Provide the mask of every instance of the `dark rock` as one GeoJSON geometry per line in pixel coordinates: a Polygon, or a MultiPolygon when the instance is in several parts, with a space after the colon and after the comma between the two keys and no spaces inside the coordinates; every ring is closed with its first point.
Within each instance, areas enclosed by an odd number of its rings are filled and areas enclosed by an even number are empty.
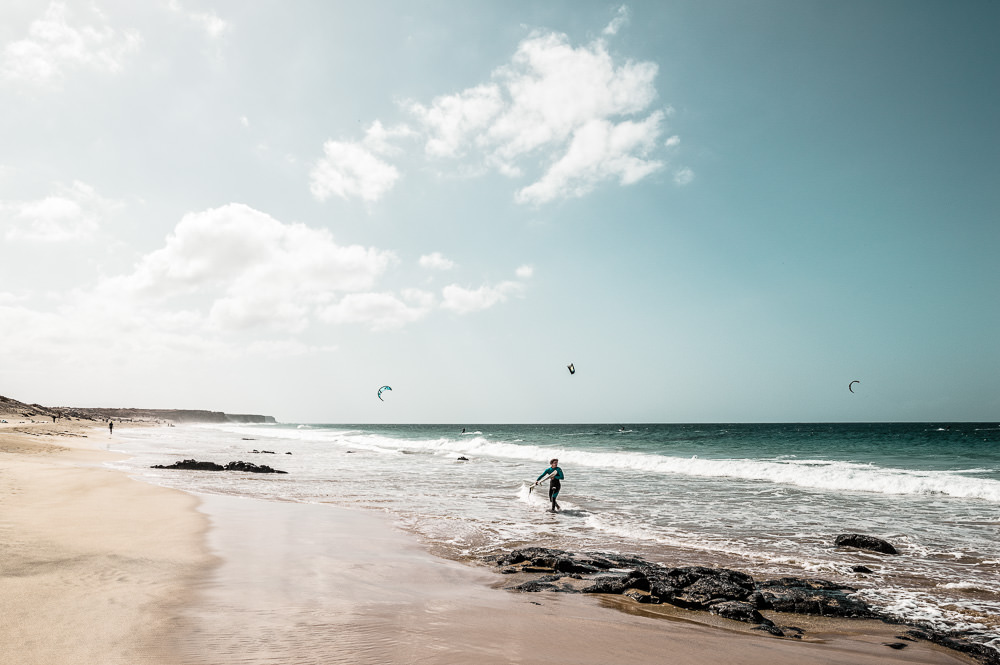
{"type": "Polygon", "coordinates": [[[557,586],[551,583],[546,583],[535,581],[530,581],[511,587],[511,590],[521,592],[530,592],[553,591],[558,590],[557,586]]]}
{"type": "Polygon", "coordinates": [[[569,555],[565,551],[539,547],[517,548],[498,560],[498,565],[509,566],[525,562],[530,562],[533,566],[546,567],[552,569],[557,558],[569,555]]]}
{"type": "Polygon", "coordinates": [[[896,642],[890,643],[882,643],[882,645],[890,648],[896,650],[901,650],[909,646],[904,642],[896,642]]]}
{"type": "Polygon", "coordinates": [[[560,557],[555,559],[553,565],[553,569],[561,572],[586,574],[597,573],[602,569],[584,561],[578,560],[572,557],[560,557]]]}
{"type": "Polygon", "coordinates": [[[914,638],[923,639],[960,652],[968,654],[986,665],[1000,665],[1000,651],[983,644],[958,636],[949,635],[926,629],[913,629],[906,631],[905,635],[914,638]]]}
{"type": "Polygon", "coordinates": [[[226,468],[213,462],[200,462],[194,459],[186,459],[167,466],[161,465],[155,465],[150,468],[165,469],[202,470],[213,471],[220,471],[226,468]]]}
{"type": "Polygon", "coordinates": [[[851,571],[856,573],[869,574],[874,572],[871,569],[863,565],[856,565],[851,568],[851,571]]]}
{"type": "Polygon", "coordinates": [[[150,468],[168,469],[219,471],[227,470],[230,471],[243,471],[257,473],[271,473],[286,474],[287,472],[274,469],[265,465],[260,466],[241,461],[231,462],[224,466],[211,462],[200,462],[194,459],[189,459],[180,461],[168,466],[160,465],[155,465],[150,468]]]}
{"type": "Polygon", "coordinates": [[[622,594],[622,595],[631,599],[637,602],[645,604],[655,603],[658,601],[649,594],[637,589],[629,589],[622,594]]]}
{"type": "Polygon", "coordinates": [[[627,578],[623,575],[604,575],[594,578],[592,585],[581,590],[584,593],[622,594],[627,589],[626,582],[627,578]]]}
{"type": "MultiPolygon", "coordinates": [[[[785,633],[781,629],[776,626],[772,624],[761,624],[754,626],[751,630],[766,632],[772,635],[779,637],[785,637],[785,633]]],[[[793,637],[801,637],[798,635],[793,635],[793,637]]]]}
{"type": "Polygon", "coordinates": [[[457,461],[468,461],[468,458],[464,457],[465,456],[461,456],[457,458],[457,461]]]}
{"type": "Polygon", "coordinates": [[[814,588],[806,586],[786,586],[772,585],[761,589],[764,609],[772,609],[780,612],[839,617],[872,618],[876,616],[869,606],[862,601],[849,596],[841,589],[814,588]]]}
{"type": "Polygon", "coordinates": [[[671,568],[666,571],[647,571],[646,576],[649,586],[650,593],[665,602],[689,609],[705,609],[715,603],[723,601],[746,601],[756,590],[752,577],[744,573],[726,569],[716,569],[704,567],[671,568]]]}
{"type": "Polygon", "coordinates": [[[846,591],[855,591],[855,588],[826,580],[815,578],[805,578],[784,577],[760,582],[757,586],[761,589],[765,589],[773,587],[790,588],[794,588],[835,591],[837,590],[846,591]]]}
{"type": "Polygon", "coordinates": [[[835,542],[835,547],[850,547],[887,554],[896,554],[898,553],[894,546],[886,541],[876,537],[859,534],[841,534],[836,537],[835,542]]]}
{"type": "Polygon", "coordinates": [[[225,466],[225,470],[232,471],[239,471],[255,473],[266,473],[287,474],[286,471],[277,470],[265,465],[255,465],[255,464],[242,461],[236,461],[234,462],[230,462],[225,466]]]}
{"type": "Polygon", "coordinates": [[[747,602],[735,601],[724,601],[713,605],[708,609],[711,613],[727,619],[760,625],[766,625],[770,626],[774,623],[761,615],[754,606],[747,602]]]}

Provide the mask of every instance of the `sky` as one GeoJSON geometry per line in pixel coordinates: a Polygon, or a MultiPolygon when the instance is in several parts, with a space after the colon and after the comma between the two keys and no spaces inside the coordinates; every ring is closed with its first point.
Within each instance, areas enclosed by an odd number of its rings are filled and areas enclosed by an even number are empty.
{"type": "Polygon", "coordinates": [[[753,0],[421,2],[260,2],[195,0],[54,2],[7,0],[0,13],[0,395],[47,405],[201,409],[272,415],[282,422],[380,423],[1000,421],[1000,4],[987,0],[753,0]]]}

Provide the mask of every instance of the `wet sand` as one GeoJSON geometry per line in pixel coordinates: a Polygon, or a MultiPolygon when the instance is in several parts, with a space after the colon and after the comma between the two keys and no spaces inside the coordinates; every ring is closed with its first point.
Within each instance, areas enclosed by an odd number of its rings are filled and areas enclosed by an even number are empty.
{"type": "Polygon", "coordinates": [[[412,536],[393,527],[390,516],[325,505],[278,503],[231,496],[194,496],[137,481],[99,466],[106,458],[107,429],[63,424],[0,428],[0,638],[0,663],[59,665],[105,663],[200,665],[296,663],[422,663],[438,665],[478,663],[686,663],[781,664],[971,663],[967,657],[927,643],[912,643],[901,652],[886,647],[900,629],[877,622],[797,620],[809,633],[804,641],[748,633],[745,626],[693,612],[665,609],[657,613],[619,599],[560,594],[515,594],[494,588],[499,578],[494,571],[434,557],[412,536]]]}
{"type": "Polygon", "coordinates": [[[0,663],[23,665],[171,663],[173,657],[160,649],[174,629],[172,622],[196,580],[202,578],[214,562],[203,544],[207,521],[196,509],[197,498],[137,481],[119,472],[97,466],[113,455],[98,449],[106,444],[107,430],[62,422],[56,423],[0,425],[0,645],[0,663]]]}

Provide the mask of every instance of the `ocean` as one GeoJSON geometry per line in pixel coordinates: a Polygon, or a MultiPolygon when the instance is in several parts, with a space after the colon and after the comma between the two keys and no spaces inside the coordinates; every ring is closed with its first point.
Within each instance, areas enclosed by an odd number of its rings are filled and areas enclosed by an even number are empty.
{"type": "Polygon", "coordinates": [[[672,566],[703,565],[734,568],[762,578],[790,575],[848,582],[866,602],[900,620],[944,631],[970,632],[975,640],[1000,648],[1000,423],[876,423],[872,424],[351,425],[286,424],[123,428],[115,432],[110,447],[131,456],[112,465],[150,482],[198,493],[246,495],[268,500],[334,504],[388,513],[399,526],[418,535],[434,554],[466,561],[519,546],[534,545],[577,551],[616,551],[672,566]],[[220,463],[242,460],[287,471],[289,475],[163,470],[149,467],[189,458],[220,463]],[[889,540],[900,553],[894,556],[834,548],[834,539],[841,533],[863,533],[889,540]],[[565,475],[559,499],[563,512],[549,514],[546,488],[528,489],[556,456],[565,475]],[[873,571],[867,575],[851,571],[859,564],[873,571]]]}

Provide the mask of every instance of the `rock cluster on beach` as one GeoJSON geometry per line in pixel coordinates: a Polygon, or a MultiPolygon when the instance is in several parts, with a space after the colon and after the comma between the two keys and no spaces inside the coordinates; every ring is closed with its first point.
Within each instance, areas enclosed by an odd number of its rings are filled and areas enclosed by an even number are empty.
{"type": "MultiPolygon", "coordinates": [[[[608,553],[576,553],[541,547],[526,547],[486,558],[491,563],[501,568],[500,573],[514,576],[516,581],[505,588],[518,592],[541,592],[592,593],[622,595],[644,604],[668,604],[690,610],[706,611],[721,617],[750,624],[757,630],[779,637],[800,638],[803,632],[800,628],[778,624],[761,614],[761,610],[779,613],[833,617],[879,619],[891,623],[898,623],[881,614],[853,595],[855,588],[821,579],[789,577],[760,581],[745,573],[728,569],[696,566],[668,567],[631,556],[608,553]]],[[[1000,665],[1000,653],[986,646],[964,638],[919,628],[897,637],[902,640],[925,639],[968,654],[989,665],[1000,665]]],[[[905,641],[886,646],[905,648],[905,641]]]]}
{"type": "Polygon", "coordinates": [[[198,461],[194,459],[186,459],[170,465],[154,465],[150,468],[163,469],[197,470],[212,471],[239,471],[257,473],[266,473],[287,474],[287,471],[277,470],[265,465],[256,465],[252,463],[241,461],[234,461],[230,462],[224,466],[213,462],[198,461]]]}

